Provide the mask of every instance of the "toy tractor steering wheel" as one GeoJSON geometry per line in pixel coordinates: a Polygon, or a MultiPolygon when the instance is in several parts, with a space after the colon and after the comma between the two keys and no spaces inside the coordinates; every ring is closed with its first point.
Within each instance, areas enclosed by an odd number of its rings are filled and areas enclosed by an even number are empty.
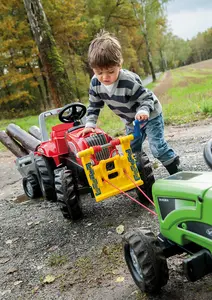
{"type": "Polygon", "coordinates": [[[212,169],[212,139],[210,139],[206,144],[204,148],[204,158],[208,166],[212,169]]]}
{"type": "Polygon", "coordinates": [[[72,104],[68,104],[62,108],[58,115],[60,121],[64,123],[71,123],[81,119],[86,113],[86,108],[83,104],[79,103],[70,103],[72,104]]]}

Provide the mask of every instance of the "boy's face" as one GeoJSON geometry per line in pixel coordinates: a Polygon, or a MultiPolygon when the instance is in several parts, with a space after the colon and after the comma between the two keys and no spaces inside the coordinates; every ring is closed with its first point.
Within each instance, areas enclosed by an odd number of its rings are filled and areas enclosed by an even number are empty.
{"type": "Polygon", "coordinates": [[[112,67],[104,68],[94,68],[93,70],[98,80],[105,85],[110,85],[114,83],[118,78],[121,67],[122,66],[110,66],[112,67]]]}

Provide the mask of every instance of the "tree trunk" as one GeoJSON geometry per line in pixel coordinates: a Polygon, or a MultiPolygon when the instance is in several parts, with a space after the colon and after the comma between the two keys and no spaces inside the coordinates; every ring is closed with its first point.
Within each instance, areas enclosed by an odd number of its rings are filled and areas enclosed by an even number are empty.
{"type": "Polygon", "coordinates": [[[146,10],[145,5],[146,7],[146,1],[144,0],[140,0],[140,3],[142,11],[143,25],[142,23],[139,16],[135,6],[135,4],[133,0],[131,0],[132,6],[136,17],[139,23],[141,32],[144,38],[145,44],[146,45],[147,59],[151,72],[153,81],[156,81],[156,77],[154,68],[152,58],[151,49],[150,47],[148,34],[146,18],[146,10]]]}
{"type": "Polygon", "coordinates": [[[4,131],[0,131],[0,142],[9,150],[17,157],[21,157],[26,155],[29,153],[20,145],[14,140],[4,131]]]}
{"type": "Polygon", "coordinates": [[[44,67],[43,66],[40,58],[38,54],[38,63],[41,73],[44,86],[45,90],[45,92],[46,98],[45,96],[46,103],[45,103],[48,108],[48,109],[52,108],[51,101],[49,93],[48,86],[47,78],[44,71],[44,67]]]}
{"type": "Polygon", "coordinates": [[[41,141],[37,139],[30,134],[25,131],[18,126],[14,124],[9,124],[6,129],[7,134],[14,139],[21,143],[22,146],[28,151],[35,151],[36,147],[41,143],[41,141]]]}
{"type": "Polygon", "coordinates": [[[41,136],[40,128],[34,125],[30,127],[28,131],[32,136],[41,141],[42,137],[41,136]]]}
{"type": "Polygon", "coordinates": [[[62,60],[58,52],[57,47],[44,11],[40,0],[23,0],[31,28],[33,34],[39,51],[40,58],[47,76],[49,89],[51,96],[52,101],[55,107],[60,107],[65,104],[74,100],[74,99],[70,82],[62,60]]]}
{"type": "Polygon", "coordinates": [[[164,56],[163,51],[160,47],[159,51],[161,59],[161,67],[163,72],[165,72],[167,68],[167,62],[164,56]]]}
{"type": "Polygon", "coordinates": [[[146,5],[145,1],[141,1],[143,16],[143,34],[146,46],[147,55],[147,59],[149,64],[152,76],[153,82],[156,81],[156,77],[154,68],[152,60],[152,56],[150,47],[149,42],[147,27],[146,18],[145,3],[146,5]]]}

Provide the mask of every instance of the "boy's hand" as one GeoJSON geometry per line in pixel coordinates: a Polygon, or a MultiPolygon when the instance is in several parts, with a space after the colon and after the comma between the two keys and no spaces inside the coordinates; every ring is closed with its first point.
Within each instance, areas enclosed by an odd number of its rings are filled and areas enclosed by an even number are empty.
{"type": "Polygon", "coordinates": [[[142,114],[137,114],[135,117],[135,119],[139,120],[137,121],[142,121],[143,120],[144,121],[148,119],[148,115],[144,114],[140,113],[142,114]]]}
{"type": "Polygon", "coordinates": [[[87,133],[91,132],[95,132],[95,128],[87,127],[88,128],[84,128],[80,134],[80,136],[84,137],[87,133]]]}

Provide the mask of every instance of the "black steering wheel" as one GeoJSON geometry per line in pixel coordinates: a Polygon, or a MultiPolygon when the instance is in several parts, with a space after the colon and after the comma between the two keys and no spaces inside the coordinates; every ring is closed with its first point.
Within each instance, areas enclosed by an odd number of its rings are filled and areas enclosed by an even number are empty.
{"type": "Polygon", "coordinates": [[[68,104],[62,108],[58,115],[60,121],[64,123],[71,123],[81,119],[86,113],[86,108],[83,104],[79,103],[70,103],[72,104],[68,104]]]}
{"type": "Polygon", "coordinates": [[[204,148],[204,153],[203,151],[204,157],[204,158],[209,167],[212,169],[212,139],[210,139],[206,144],[204,148]]]}

